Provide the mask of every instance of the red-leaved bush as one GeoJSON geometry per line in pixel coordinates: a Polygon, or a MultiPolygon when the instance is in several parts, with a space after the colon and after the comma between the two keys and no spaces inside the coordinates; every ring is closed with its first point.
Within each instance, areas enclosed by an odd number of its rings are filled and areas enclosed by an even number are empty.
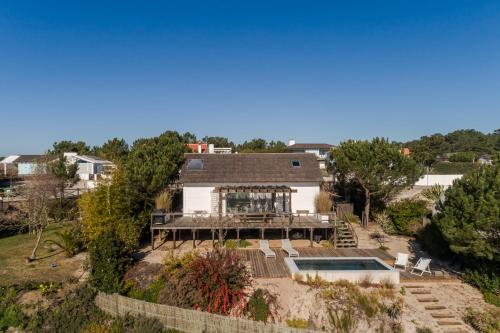
{"type": "Polygon", "coordinates": [[[176,274],[166,274],[167,283],[165,289],[161,291],[158,300],[160,303],[189,308],[194,308],[213,313],[216,313],[225,315],[241,313],[245,307],[246,299],[245,289],[250,285],[250,276],[241,258],[236,253],[218,249],[203,255],[197,255],[183,267],[177,270],[176,274]]]}

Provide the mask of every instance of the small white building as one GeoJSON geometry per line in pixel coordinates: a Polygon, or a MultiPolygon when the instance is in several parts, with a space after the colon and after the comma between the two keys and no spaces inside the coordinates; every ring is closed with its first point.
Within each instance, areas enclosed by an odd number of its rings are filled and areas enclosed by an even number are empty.
{"type": "Polygon", "coordinates": [[[321,172],[315,155],[300,153],[252,153],[248,154],[186,154],[186,160],[181,170],[180,181],[183,185],[183,214],[188,215],[195,214],[210,215],[220,215],[252,213],[316,213],[314,200],[320,191],[320,184],[322,180],[321,172]]]}
{"type": "Polygon", "coordinates": [[[106,178],[110,176],[110,172],[115,166],[112,162],[102,159],[98,157],[86,155],[79,155],[73,152],[64,153],[67,163],[72,164],[76,162],[78,166],[77,174],[80,180],[89,181],[95,181],[101,178],[106,178]]]}
{"type": "Polygon", "coordinates": [[[46,164],[48,157],[41,155],[12,155],[7,157],[0,161],[1,171],[4,176],[8,175],[21,177],[30,176],[34,175],[37,171],[38,167],[46,164]]]}
{"type": "Polygon", "coordinates": [[[296,153],[310,153],[316,155],[319,165],[321,169],[326,169],[326,160],[329,158],[331,149],[333,148],[333,145],[322,143],[296,143],[295,140],[290,140],[287,147],[288,151],[296,153]]]}

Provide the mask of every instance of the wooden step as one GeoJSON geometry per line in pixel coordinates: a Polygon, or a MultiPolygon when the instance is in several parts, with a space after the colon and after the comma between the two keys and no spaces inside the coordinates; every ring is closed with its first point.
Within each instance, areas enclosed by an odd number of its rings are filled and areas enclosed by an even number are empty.
{"type": "Polygon", "coordinates": [[[414,290],[416,291],[411,291],[411,294],[418,295],[432,294],[432,292],[427,290],[414,290]]]}
{"type": "Polygon", "coordinates": [[[456,317],[452,314],[446,313],[431,313],[431,315],[433,318],[440,319],[445,319],[454,318],[456,317]]]}
{"type": "Polygon", "coordinates": [[[464,324],[462,322],[454,321],[437,321],[437,324],[440,326],[453,326],[460,325],[464,324]]]}
{"type": "Polygon", "coordinates": [[[424,286],[420,285],[405,285],[404,287],[408,289],[411,289],[424,288],[424,286]]]}
{"type": "Polygon", "coordinates": [[[469,331],[461,327],[457,327],[459,328],[450,328],[445,330],[444,332],[447,333],[470,333],[469,331]]]}
{"type": "Polygon", "coordinates": [[[436,310],[445,310],[446,308],[445,306],[437,305],[431,305],[429,306],[425,306],[425,310],[433,311],[436,310]]]}
{"type": "Polygon", "coordinates": [[[435,298],[417,298],[417,301],[420,302],[439,302],[439,300],[435,298]]]}

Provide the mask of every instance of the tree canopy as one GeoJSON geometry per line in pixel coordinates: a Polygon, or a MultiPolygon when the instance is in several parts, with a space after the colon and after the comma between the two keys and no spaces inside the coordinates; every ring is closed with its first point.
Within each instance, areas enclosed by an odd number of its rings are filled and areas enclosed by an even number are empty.
{"type": "Polygon", "coordinates": [[[413,158],[403,156],[400,145],[390,143],[387,139],[381,138],[375,138],[371,141],[358,141],[350,140],[343,142],[336,148],[332,150],[332,155],[335,171],[342,177],[349,180],[354,180],[363,189],[365,196],[364,218],[363,220],[366,227],[370,214],[370,198],[376,196],[386,201],[399,191],[408,186],[412,185],[421,175],[423,171],[413,158]]]}
{"type": "Polygon", "coordinates": [[[67,140],[63,140],[63,141],[56,142],[53,144],[53,148],[48,151],[49,154],[54,155],[61,155],[66,152],[75,152],[79,154],[87,154],[91,152],[90,148],[85,142],[81,141],[75,141],[77,142],[67,140]]]}
{"type": "Polygon", "coordinates": [[[126,158],[129,151],[129,147],[125,140],[117,138],[114,138],[109,140],[100,147],[94,147],[94,153],[98,156],[105,159],[112,161],[116,163],[122,161],[126,158]]]}
{"type": "Polygon", "coordinates": [[[465,175],[462,179],[456,181],[445,193],[446,200],[438,205],[439,214],[432,220],[434,221],[449,244],[452,251],[477,258],[500,262],[500,166],[483,166],[465,175]]]}
{"type": "Polygon", "coordinates": [[[155,196],[161,191],[166,188],[168,184],[176,178],[181,167],[184,161],[184,155],[188,150],[180,135],[176,132],[168,131],[157,137],[142,139],[135,141],[129,153],[126,165],[127,173],[133,185],[148,198],[152,204],[155,196]]]}
{"type": "Polygon", "coordinates": [[[424,165],[429,166],[436,162],[437,157],[445,153],[467,153],[472,154],[477,157],[482,154],[494,154],[500,151],[500,130],[498,129],[491,133],[485,134],[479,131],[471,129],[464,129],[451,132],[445,135],[438,133],[427,136],[422,136],[420,139],[407,142],[404,145],[410,148],[411,152],[413,158],[424,165]]]}
{"type": "Polygon", "coordinates": [[[264,139],[260,138],[256,138],[249,141],[245,141],[244,143],[237,145],[236,150],[241,153],[281,153],[287,151],[287,147],[285,143],[281,141],[272,141],[268,142],[264,139]]]}

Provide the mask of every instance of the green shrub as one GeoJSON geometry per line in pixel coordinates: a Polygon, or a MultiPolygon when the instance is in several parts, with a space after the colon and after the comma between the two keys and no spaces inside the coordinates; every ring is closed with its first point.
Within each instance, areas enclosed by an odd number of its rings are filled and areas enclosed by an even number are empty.
{"type": "Polygon", "coordinates": [[[489,272],[483,269],[484,270],[467,270],[463,277],[464,282],[468,283],[477,288],[482,292],[486,301],[497,306],[500,306],[500,277],[494,272],[489,272]]]}
{"type": "Polygon", "coordinates": [[[245,309],[245,314],[251,319],[255,321],[260,321],[267,322],[269,319],[273,319],[277,312],[278,303],[277,302],[277,297],[266,290],[260,289],[256,289],[252,294],[249,299],[245,309]]]}
{"type": "Polygon", "coordinates": [[[470,162],[436,162],[432,167],[431,174],[464,174],[476,168],[478,166],[474,163],[470,162]]]}
{"type": "Polygon", "coordinates": [[[317,194],[314,200],[315,207],[317,212],[320,213],[328,213],[332,211],[332,207],[333,205],[332,200],[327,192],[321,191],[321,192],[317,194]]]}
{"type": "Polygon", "coordinates": [[[475,310],[471,308],[467,308],[465,313],[462,319],[476,331],[482,333],[494,333],[500,331],[500,311],[497,309],[493,310],[490,312],[482,312],[475,310]]]}
{"type": "Polygon", "coordinates": [[[146,289],[136,288],[132,286],[127,292],[127,296],[133,298],[149,302],[157,303],[158,299],[158,295],[163,288],[165,288],[166,282],[164,277],[160,277],[152,282],[146,289]]]}
{"type": "Polygon", "coordinates": [[[21,306],[16,303],[18,296],[18,291],[11,287],[2,287],[0,290],[0,333],[10,327],[20,328],[21,329],[25,327],[27,321],[27,317],[24,314],[21,306]]]}
{"type": "Polygon", "coordinates": [[[91,267],[91,272],[90,281],[91,285],[101,291],[108,293],[118,292],[122,291],[122,278],[131,262],[129,254],[125,247],[125,245],[114,231],[101,233],[95,240],[90,243],[89,250],[89,255],[91,267]]]}
{"type": "Polygon", "coordinates": [[[224,243],[224,247],[229,249],[244,248],[250,246],[251,244],[249,241],[245,240],[240,240],[239,243],[235,240],[231,240],[225,240],[224,243]]]}
{"type": "Polygon", "coordinates": [[[346,309],[342,310],[329,308],[328,311],[328,317],[331,327],[332,325],[333,332],[344,333],[348,333],[355,332],[358,324],[358,320],[355,314],[353,307],[349,304],[346,309]]]}
{"type": "Polygon", "coordinates": [[[468,162],[470,163],[474,161],[476,157],[476,154],[473,152],[457,152],[449,157],[449,161],[452,162],[468,162]]]}
{"type": "Polygon", "coordinates": [[[34,332],[78,333],[85,329],[90,323],[101,321],[105,316],[103,312],[95,305],[94,301],[96,294],[94,290],[88,286],[84,285],[75,290],[75,292],[67,296],[63,302],[59,304],[55,304],[53,307],[41,312],[37,312],[30,322],[30,330],[34,332]]]}
{"type": "Polygon", "coordinates": [[[84,238],[82,230],[80,226],[75,226],[60,232],[54,232],[58,240],[46,240],[45,243],[49,244],[53,244],[60,248],[64,253],[68,257],[72,257],[77,254],[84,249],[84,238]]]}
{"type": "Polygon", "coordinates": [[[432,329],[431,329],[427,327],[417,327],[416,329],[416,333],[433,333],[432,329]]]}
{"type": "Polygon", "coordinates": [[[308,320],[298,318],[294,318],[292,319],[286,320],[287,326],[294,328],[305,329],[309,328],[309,324],[308,320]]]}
{"type": "Polygon", "coordinates": [[[419,242],[428,253],[434,256],[441,258],[446,258],[452,255],[452,253],[447,242],[444,238],[441,232],[437,226],[433,223],[428,223],[425,227],[420,229],[417,234],[417,239],[419,242]]]}
{"type": "Polygon", "coordinates": [[[413,235],[421,228],[423,219],[429,212],[426,201],[420,200],[405,199],[393,203],[387,208],[386,212],[392,224],[393,229],[396,234],[409,235],[413,235]]]}

